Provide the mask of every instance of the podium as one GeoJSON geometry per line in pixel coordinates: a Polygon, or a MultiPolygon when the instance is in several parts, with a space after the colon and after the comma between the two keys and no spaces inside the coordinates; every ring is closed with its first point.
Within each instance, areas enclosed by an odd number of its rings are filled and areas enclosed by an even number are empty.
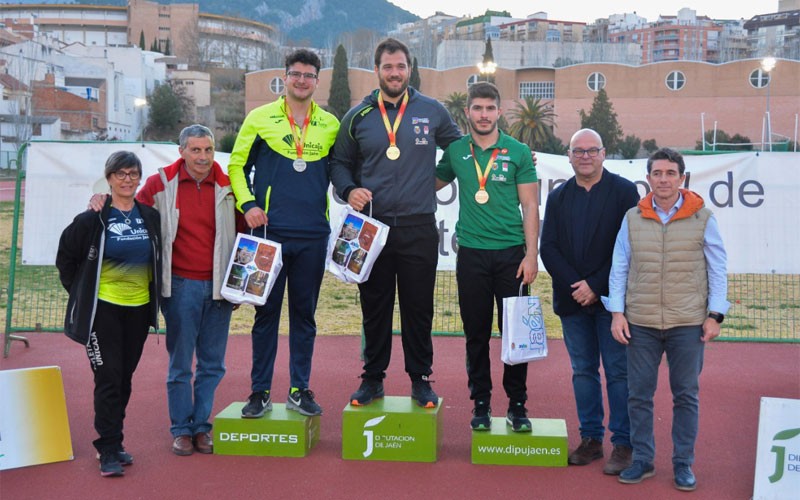
{"type": "Polygon", "coordinates": [[[568,445],[566,422],[562,419],[531,419],[532,431],[524,433],[513,432],[503,417],[493,417],[491,429],[487,431],[473,431],[471,456],[473,464],[514,465],[556,467],[567,467],[568,445]]]}
{"type": "Polygon", "coordinates": [[[33,465],[70,460],[74,459],[63,384],[60,366],[49,366],[8,370],[0,370],[0,470],[4,470],[33,465]]]}
{"type": "Polygon", "coordinates": [[[438,428],[443,400],[434,408],[422,408],[416,405],[410,397],[399,397],[387,396],[382,399],[378,399],[366,406],[353,406],[349,404],[343,409],[342,428],[342,458],[352,460],[422,462],[436,462],[440,436],[438,428]]]}
{"type": "Polygon", "coordinates": [[[246,402],[234,402],[215,416],[213,429],[214,437],[214,454],[229,455],[290,457],[304,457],[319,442],[320,432],[320,416],[305,416],[295,411],[287,410],[284,403],[273,403],[273,410],[265,413],[263,417],[254,419],[245,419],[241,417],[241,411],[246,402]]]}

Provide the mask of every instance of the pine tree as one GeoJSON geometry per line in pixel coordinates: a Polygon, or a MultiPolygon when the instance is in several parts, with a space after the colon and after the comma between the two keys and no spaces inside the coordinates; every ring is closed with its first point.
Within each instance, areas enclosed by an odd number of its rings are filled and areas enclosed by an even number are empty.
{"type": "Polygon", "coordinates": [[[617,120],[617,115],[613,109],[613,105],[609,99],[604,89],[600,89],[593,102],[590,112],[587,115],[584,110],[580,110],[581,124],[581,128],[590,128],[596,131],[602,139],[604,147],[609,155],[616,154],[619,150],[619,145],[622,140],[623,135],[623,131],[617,120]]]}
{"type": "Polygon", "coordinates": [[[159,48],[158,40],[156,39],[154,39],[151,45],[150,50],[150,51],[154,52],[158,52],[160,51],[159,48]]]}
{"type": "Polygon", "coordinates": [[[488,37],[487,36],[485,47],[485,51],[483,55],[483,62],[485,63],[490,62],[494,62],[493,51],[491,41],[492,40],[488,37]]]}
{"type": "Polygon", "coordinates": [[[494,73],[496,66],[494,60],[491,40],[488,36],[486,40],[482,63],[484,68],[486,68],[486,72],[484,73],[484,69],[481,69],[481,71],[484,75],[486,81],[491,83],[495,83],[494,73]]]}
{"type": "Polygon", "coordinates": [[[412,68],[409,83],[410,86],[417,90],[420,90],[421,82],[417,58],[414,56],[413,61],[412,68]]]}
{"type": "Polygon", "coordinates": [[[139,46],[141,50],[145,50],[146,49],[145,42],[145,38],[143,30],[140,33],[139,46]]]}
{"type": "Polygon", "coordinates": [[[164,53],[166,55],[171,55],[171,44],[170,39],[167,39],[166,41],[164,53]]]}
{"type": "Polygon", "coordinates": [[[341,119],[350,108],[351,95],[348,77],[348,62],[346,52],[342,44],[339,44],[335,54],[328,105],[329,111],[334,114],[337,118],[341,119]]]}

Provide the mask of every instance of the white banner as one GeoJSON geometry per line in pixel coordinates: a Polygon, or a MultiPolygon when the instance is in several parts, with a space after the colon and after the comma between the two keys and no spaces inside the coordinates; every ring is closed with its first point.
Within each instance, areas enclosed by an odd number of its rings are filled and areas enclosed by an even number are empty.
{"type": "MultiPolygon", "coordinates": [[[[794,206],[800,192],[800,153],[745,153],[686,157],[687,169],[686,187],[700,194],[717,218],[728,254],[729,273],[800,274],[800,264],[796,257],[800,244],[800,221],[794,206]]],[[[177,146],[164,144],[114,143],[57,143],[40,142],[32,144],[28,152],[23,249],[23,264],[50,265],[54,263],[59,235],[76,214],[85,209],[94,185],[101,181],[105,160],[111,152],[122,149],[135,152],[142,160],[145,177],[178,158],[177,146]]],[[[438,192],[437,226],[440,234],[439,270],[455,270],[455,225],[458,215],[457,182],[438,192]]],[[[566,157],[538,153],[537,170],[540,181],[540,216],[544,216],[547,194],[574,174],[566,157]]],[[[646,181],[646,159],[636,160],[606,160],[606,168],[637,183],[641,196],[649,191],[646,181]]],[[[224,168],[227,164],[229,154],[217,153],[215,158],[224,168]]],[[[339,210],[332,210],[331,227],[337,227],[339,210]]],[[[342,204],[341,200],[332,196],[332,202],[342,204]]]]}
{"type": "MultiPolygon", "coordinates": [[[[94,192],[108,192],[108,185],[103,174],[106,160],[113,152],[122,150],[134,152],[142,162],[143,172],[142,186],[146,177],[157,172],[158,168],[171,164],[179,157],[178,146],[173,144],[150,143],[80,142],[32,142],[27,151],[22,263],[29,265],[54,265],[60,236],[63,230],[78,214],[87,209],[89,200],[94,192]]],[[[215,158],[225,169],[229,157],[228,153],[216,153],[215,158]]]]}

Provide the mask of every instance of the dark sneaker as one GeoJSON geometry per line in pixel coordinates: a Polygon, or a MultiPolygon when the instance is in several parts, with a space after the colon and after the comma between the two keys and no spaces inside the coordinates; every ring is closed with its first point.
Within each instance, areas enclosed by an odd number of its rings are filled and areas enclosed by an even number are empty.
{"type": "Polygon", "coordinates": [[[471,428],[475,431],[483,431],[491,429],[491,410],[489,402],[477,400],[472,411],[473,415],[471,422],[471,428]]]}
{"type": "Polygon", "coordinates": [[[112,451],[110,452],[102,452],[100,458],[100,474],[104,477],[124,476],[124,471],[120,462],[116,451],[112,451]]]}
{"type": "Polygon", "coordinates": [[[305,416],[311,416],[322,415],[323,412],[321,408],[315,401],[313,392],[308,389],[300,389],[292,392],[288,395],[286,406],[287,409],[296,411],[305,416]]]}
{"type": "Polygon", "coordinates": [[[624,470],[631,466],[632,458],[632,448],[624,445],[614,445],[611,457],[605,465],[603,469],[603,473],[609,475],[619,475],[624,470]]]}
{"type": "Polygon", "coordinates": [[[587,465],[593,461],[603,457],[603,446],[602,441],[587,437],[583,437],[580,444],[568,457],[568,463],[571,465],[587,465]]]}
{"type": "Polygon", "coordinates": [[[438,397],[431,387],[430,382],[425,376],[424,379],[412,381],[411,398],[415,401],[418,406],[426,408],[433,408],[437,406],[438,402],[438,397]]]}
{"type": "Polygon", "coordinates": [[[653,464],[648,463],[638,460],[632,462],[631,466],[621,472],[618,477],[618,482],[626,484],[636,484],[647,478],[653,477],[655,473],[653,464]]]}
{"type": "Polygon", "coordinates": [[[242,418],[259,418],[263,416],[265,412],[273,410],[269,391],[258,391],[251,394],[248,399],[248,403],[242,408],[242,418]]]}
{"type": "Polygon", "coordinates": [[[507,425],[511,427],[513,432],[530,432],[532,428],[531,422],[527,416],[527,410],[525,407],[524,402],[518,401],[514,402],[511,402],[507,413],[506,421],[507,425]]]}
{"type": "Polygon", "coordinates": [[[685,491],[694,491],[697,485],[695,476],[689,465],[678,464],[680,465],[674,465],[674,485],[678,490],[685,491]]]}
{"type": "MultiPolygon", "coordinates": [[[[116,451],[118,460],[122,466],[129,466],[133,464],[134,458],[127,452],[123,449],[116,451]]],[[[98,452],[96,455],[97,460],[100,460],[101,454],[98,452]]]]}
{"type": "Polygon", "coordinates": [[[358,390],[350,396],[350,404],[354,406],[362,406],[370,404],[374,399],[383,398],[384,396],[384,391],[383,384],[381,380],[363,378],[358,390]]]}

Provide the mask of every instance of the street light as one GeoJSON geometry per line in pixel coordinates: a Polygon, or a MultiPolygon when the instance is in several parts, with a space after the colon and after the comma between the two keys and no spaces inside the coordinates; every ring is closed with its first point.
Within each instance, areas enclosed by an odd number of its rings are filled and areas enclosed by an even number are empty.
{"type": "MultiPolygon", "coordinates": [[[[762,59],[761,64],[762,72],[767,75],[767,81],[766,85],[767,89],[766,102],[766,123],[767,139],[769,142],[769,151],[772,151],[772,135],[771,126],[770,103],[771,72],[776,66],[776,58],[769,56],[762,59]]],[[[762,143],[762,151],[764,149],[762,143]]]]}
{"type": "Polygon", "coordinates": [[[494,83],[494,78],[493,76],[496,70],[497,66],[494,60],[491,39],[488,35],[485,42],[485,50],[482,57],[482,62],[478,63],[477,67],[480,73],[483,77],[484,81],[494,83]]]}
{"type": "Polygon", "coordinates": [[[143,109],[147,104],[146,98],[138,97],[134,99],[134,105],[136,109],[137,107],[139,118],[138,122],[139,132],[139,141],[144,141],[143,135],[144,131],[143,116],[143,109]]]}
{"type": "Polygon", "coordinates": [[[496,70],[497,66],[493,61],[484,61],[486,62],[481,62],[476,65],[480,73],[488,83],[493,76],[496,70]]]}

